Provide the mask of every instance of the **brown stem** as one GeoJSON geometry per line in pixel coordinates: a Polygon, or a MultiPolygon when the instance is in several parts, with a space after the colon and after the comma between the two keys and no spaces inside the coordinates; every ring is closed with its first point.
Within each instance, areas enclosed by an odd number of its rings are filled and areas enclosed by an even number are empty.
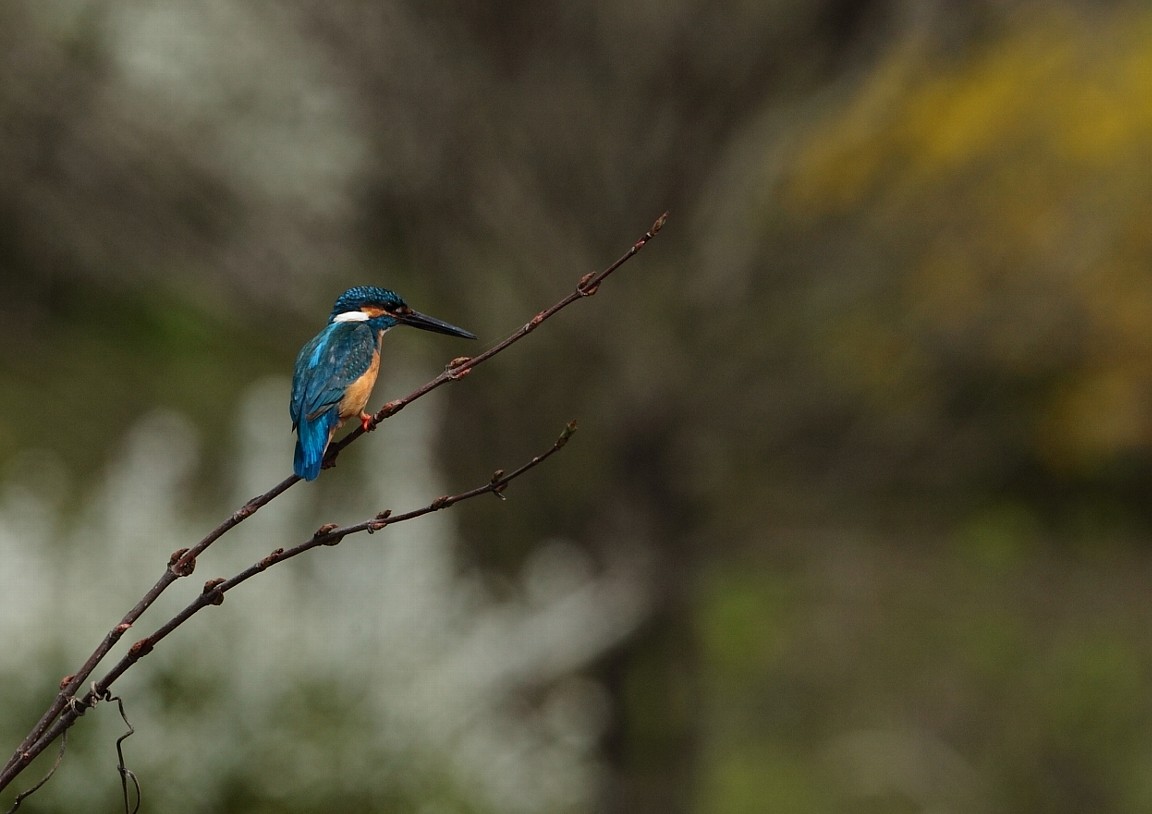
{"type": "MultiPolygon", "coordinates": [[[[297,483],[301,479],[293,474],[268,491],[249,500],[194,545],[174,552],[159,579],[106,635],[76,673],[65,677],[54,700],[0,771],[0,790],[4,789],[75,719],[77,706],[76,693],[111,649],[139,618],[174,581],[193,573],[198,557],[219,538],[297,483]],[[64,727],[59,726],[66,716],[73,716],[64,727]]],[[[444,384],[462,378],[474,368],[505,350],[561,310],[577,300],[594,295],[603,281],[644,247],[663,227],[668,217],[666,211],[627,252],[601,271],[583,275],[573,292],[538,314],[500,342],[477,356],[454,359],[441,374],[402,398],[385,404],[371,419],[370,429],[416,400],[444,384]]],[[[325,464],[331,466],[341,451],[366,432],[358,426],[341,440],[330,445],[325,464]]],[[[140,640],[124,658],[128,659],[145,640],[140,640]]],[[[483,491],[500,491],[486,488],[483,491]]]]}

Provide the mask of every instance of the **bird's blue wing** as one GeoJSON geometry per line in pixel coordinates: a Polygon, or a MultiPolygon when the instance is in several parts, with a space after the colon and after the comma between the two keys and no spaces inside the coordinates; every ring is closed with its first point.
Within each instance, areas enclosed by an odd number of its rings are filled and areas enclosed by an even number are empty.
{"type": "Polygon", "coordinates": [[[376,343],[375,332],[364,323],[331,323],[306,345],[298,356],[293,378],[290,412],[297,435],[294,468],[297,475],[307,480],[314,480],[319,474],[331,435],[340,422],[338,406],[348,387],[365,373],[372,364],[376,343]]]}
{"type": "Polygon", "coordinates": [[[303,421],[314,419],[329,408],[338,404],[348,386],[362,376],[371,365],[376,345],[375,333],[365,323],[331,323],[303,347],[298,356],[293,377],[290,411],[294,429],[303,421]]]}

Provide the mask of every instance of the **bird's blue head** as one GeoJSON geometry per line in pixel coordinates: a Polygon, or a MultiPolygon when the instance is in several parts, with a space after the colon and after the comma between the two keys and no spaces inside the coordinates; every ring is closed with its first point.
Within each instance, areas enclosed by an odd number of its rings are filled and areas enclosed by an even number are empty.
{"type": "Polygon", "coordinates": [[[461,337],[475,339],[475,335],[468,331],[437,319],[420,313],[410,308],[400,296],[391,290],[374,286],[359,286],[348,289],[337,298],[328,322],[368,322],[373,328],[387,329],[397,325],[407,325],[425,330],[461,337]]]}

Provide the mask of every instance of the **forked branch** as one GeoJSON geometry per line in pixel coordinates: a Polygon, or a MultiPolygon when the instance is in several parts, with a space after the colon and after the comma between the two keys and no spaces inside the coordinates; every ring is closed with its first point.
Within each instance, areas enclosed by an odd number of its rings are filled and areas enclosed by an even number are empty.
{"type": "MultiPolygon", "coordinates": [[[[300,481],[295,474],[245,503],[191,547],[175,550],[158,580],[106,635],[76,672],[64,678],[52,703],[0,771],[0,790],[6,788],[30,763],[73,724],[82,712],[107,694],[110,685],[170,632],[207,605],[220,603],[225,593],[275,563],[288,559],[319,545],[333,545],[351,533],[372,532],[487,492],[499,495],[508,482],[527,471],[558,450],[574,428],[572,424],[553,448],[508,475],[498,472],[488,484],[460,494],[440,498],[425,507],[397,516],[383,514],[355,526],[326,529],[319,535],[292,548],[275,552],[229,580],[211,580],[197,599],[150,636],[136,642],[125,656],[81,698],[76,695],[111,649],[172,583],[193,573],[198,558],[221,537],[300,481]]],[[[574,302],[595,294],[602,283],[660,232],[669,214],[665,213],[620,258],[602,270],[584,275],[570,294],[535,316],[500,342],[477,356],[453,359],[441,374],[402,398],[387,403],[376,412],[369,425],[370,429],[445,383],[461,379],[478,366],[510,347],[551,317],[574,302]]],[[[359,426],[329,448],[325,465],[333,466],[341,451],[366,432],[359,426]]]]}
{"type": "Polygon", "coordinates": [[[271,567],[319,547],[339,545],[346,537],[366,532],[371,534],[401,522],[409,521],[481,495],[490,493],[501,497],[508,484],[537,466],[563,448],[576,429],[576,422],[568,423],[561,434],[549,449],[511,472],[497,470],[488,482],[464,492],[438,497],[426,505],[400,514],[387,510],[359,523],[341,527],[334,524],[323,526],[309,539],[289,548],[279,548],[230,578],[208,579],[199,595],[183,609],[149,635],[135,642],[118,662],[82,696],[74,699],[33,746],[29,751],[38,754],[59,737],[63,736],[79,717],[100,701],[109,699],[111,685],[137,662],[153,651],[157,644],[205,608],[223,603],[225,594],[271,567]]]}

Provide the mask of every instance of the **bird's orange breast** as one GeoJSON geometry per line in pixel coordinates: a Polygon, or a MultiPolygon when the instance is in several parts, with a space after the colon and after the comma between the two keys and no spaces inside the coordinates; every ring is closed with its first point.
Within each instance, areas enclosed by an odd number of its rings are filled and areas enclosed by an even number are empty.
{"type": "Polygon", "coordinates": [[[339,404],[339,416],[342,421],[353,416],[358,416],[368,402],[379,372],[380,360],[379,346],[374,350],[372,360],[367,370],[356,380],[348,386],[339,404]]]}

